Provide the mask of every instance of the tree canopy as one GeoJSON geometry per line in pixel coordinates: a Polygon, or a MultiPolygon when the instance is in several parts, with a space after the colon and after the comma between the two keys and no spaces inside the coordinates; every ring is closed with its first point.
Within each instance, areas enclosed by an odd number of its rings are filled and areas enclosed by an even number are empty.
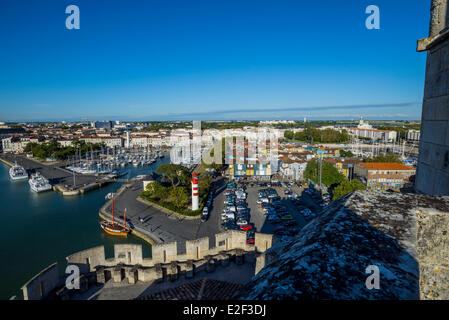
{"type": "Polygon", "coordinates": [[[179,186],[180,187],[175,187],[170,190],[169,196],[171,201],[177,208],[181,209],[185,207],[189,202],[189,196],[187,192],[185,187],[179,186]]]}
{"type": "Polygon", "coordinates": [[[162,184],[156,181],[153,182],[148,184],[145,191],[147,196],[156,201],[163,201],[167,198],[168,194],[168,188],[163,186],[162,184]]]}
{"type": "Polygon", "coordinates": [[[339,152],[341,157],[354,157],[354,155],[350,150],[346,151],[344,150],[340,150],[339,152]]]}
{"type": "Polygon", "coordinates": [[[381,162],[383,163],[385,162],[402,163],[400,156],[400,155],[393,153],[387,153],[385,154],[381,154],[377,155],[374,157],[369,157],[365,160],[366,162],[377,163],[381,162]]]}
{"type": "Polygon", "coordinates": [[[92,150],[94,151],[99,150],[104,147],[104,143],[85,143],[85,141],[73,140],[73,146],[62,147],[60,143],[55,140],[51,140],[41,144],[33,143],[29,143],[25,146],[24,151],[26,153],[32,153],[34,157],[41,159],[45,159],[51,157],[58,159],[65,159],[76,154],[77,149],[81,149],[81,154],[86,154],[92,150]]]}
{"type": "Polygon", "coordinates": [[[156,171],[158,173],[163,174],[166,178],[170,180],[172,187],[176,187],[182,183],[185,185],[188,185],[190,180],[190,174],[189,170],[185,167],[180,165],[174,164],[165,164],[159,166],[156,171]]]}
{"type": "MultiPolygon", "coordinates": [[[[332,164],[324,161],[322,161],[322,183],[328,187],[337,184],[341,183],[345,178],[332,164]]],[[[307,181],[309,179],[319,185],[319,162],[317,159],[313,159],[308,162],[304,173],[304,177],[307,181]]]]}
{"type": "Polygon", "coordinates": [[[364,184],[358,180],[356,179],[349,181],[345,179],[338,186],[334,188],[333,193],[333,200],[340,198],[347,194],[357,190],[365,190],[366,188],[364,184]]]}
{"type": "Polygon", "coordinates": [[[313,142],[320,143],[340,143],[349,141],[349,135],[346,130],[339,131],[329,128],[322,130],[312,127],[310,123],[306,125],[305,130],[298,132],[294,133],[289,130],[284,131],[284,136],[286,139],[295,140],[311,143],[313,142]]]}

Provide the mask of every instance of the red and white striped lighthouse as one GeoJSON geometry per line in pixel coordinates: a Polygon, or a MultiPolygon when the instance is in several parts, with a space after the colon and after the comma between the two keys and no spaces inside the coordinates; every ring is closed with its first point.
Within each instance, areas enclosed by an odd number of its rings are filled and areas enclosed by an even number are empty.
{"type": "Polygon", "coordinates": [[[199,209],[199,205],[198,186],[198,177],[195,171],[193,174],[191,181],[192,185],[192,211],[197,210],[199,209]]]}

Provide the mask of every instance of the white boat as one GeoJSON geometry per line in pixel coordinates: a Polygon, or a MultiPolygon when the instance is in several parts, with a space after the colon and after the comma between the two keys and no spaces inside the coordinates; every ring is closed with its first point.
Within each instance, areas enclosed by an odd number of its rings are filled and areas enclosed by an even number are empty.
{"type": "Polygon", "coordinates": [[[30,178],[28,182],[30,186],[30,187],[33,191],[38,193],[41,192],[48,191],[52,189],[52,187],[48,180],[41,175],[38,172],[30,178]]]}
{"type": "Polygon", "coordinates": [[[15,165],[10,168],[9,173],[11,179],[14,180],[21,180],[28,179],[28,175],[25,169],[21,166],[16,163],[15,164],[15,165]]]}
{"type": "Polygon", "coordinates": [[[109,193],[105,196],[105,200],[110,200],[114,197],[115,193],[111,193],[113,192],[109,193]]]}

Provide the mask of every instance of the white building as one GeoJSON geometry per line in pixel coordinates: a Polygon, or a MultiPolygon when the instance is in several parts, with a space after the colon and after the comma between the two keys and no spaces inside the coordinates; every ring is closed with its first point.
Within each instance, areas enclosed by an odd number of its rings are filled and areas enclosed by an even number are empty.
{"type": "Polygon", "coordinates": [[[419,141],[420,139],[420,130],[408,130],[406,134],[406,137],[407,141],[419,141]]]}
{"type": "Polygon", "coordinates": [[[20,153],[22,153],[24,149],[29,142],[30,141],[23,141],[19,138],[15,137],[9,137],[2,139],[2,144],[3,152],[20,153]]]}
{"type": "Polygon", "coordinates": [[[358,137],[363,138],[368,138],[374,140],[378,140],[387,142],[391,141],[395,141],[397,138],[397,131],[381,130],[373,129],[371,125],[370,126],[368,122],[364,122],[363,118],[361,117],[357,128],[349,128],[349,133],[358,137]]]}

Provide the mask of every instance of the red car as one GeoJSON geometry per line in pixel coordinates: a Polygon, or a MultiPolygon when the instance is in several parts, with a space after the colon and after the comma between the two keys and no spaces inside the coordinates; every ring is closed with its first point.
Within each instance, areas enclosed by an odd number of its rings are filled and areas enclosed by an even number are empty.
{"type": "Polygon", "coordinates": [[[253,227],[251,225],[247,224],[247,225],[240,226],[240,229],[243,231],[251,230],[253,227]]]}
{"type": "Polygon", "coordinates": [[[254,245],[255,241],[255,239],[253,238],[248,238],[246,241],[247,244],[254,245]]]}

